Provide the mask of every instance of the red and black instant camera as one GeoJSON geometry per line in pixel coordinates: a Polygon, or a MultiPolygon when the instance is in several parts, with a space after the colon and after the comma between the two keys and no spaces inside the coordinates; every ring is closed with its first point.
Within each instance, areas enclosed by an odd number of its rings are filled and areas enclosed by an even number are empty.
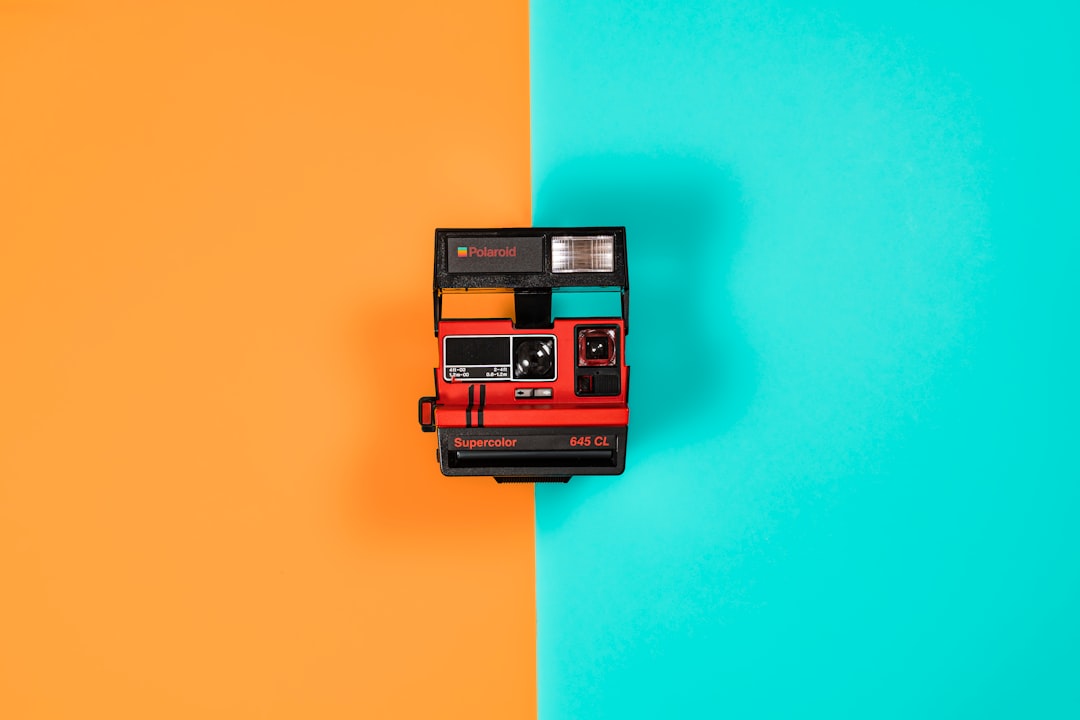
{"type": "Polygon", "coordinates": [[[439,367],[435,369],[435,395],[418,400],[419,423],[425,432],[438,432],[438,458],[444,476],[490,475],[500,482],[564,482],[574,475],[615,475],[623,473],[627,441],[629,368],[624,354],[629,324],[629,296],[625,228],[618,227],[569,228],[443,229],[435,231],[434,302],[435,333],[439,347],[439,367]],[[610,317],[552,317],[552,294],[576,290],[619,289],[619,315],[610,317]],[[513,293],[513,317],[443,318],[443,301],[449,293],[482,293],[501,290],[513,293]]]}

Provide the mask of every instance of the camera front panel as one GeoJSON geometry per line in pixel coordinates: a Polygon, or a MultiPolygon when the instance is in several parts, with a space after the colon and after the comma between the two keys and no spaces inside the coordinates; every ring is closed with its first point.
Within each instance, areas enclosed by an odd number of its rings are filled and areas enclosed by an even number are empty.
{"type": "Polygon", "coordinates": [[[442,320],[439,336],[440,362],[437,372],[438,392],[438,423],[440,427],[542,427],[584,425],[625,425],[628,419],[627,398],[628,370],[625,364],[625,334],[619,318],[561,318],[554,321],[551,328],[539,330],[517,330],[509,319],[442,320]]]}

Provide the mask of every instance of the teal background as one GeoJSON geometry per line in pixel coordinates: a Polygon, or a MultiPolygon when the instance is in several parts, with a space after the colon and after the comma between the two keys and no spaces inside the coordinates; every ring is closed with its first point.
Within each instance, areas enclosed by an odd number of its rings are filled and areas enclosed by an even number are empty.
{"type": "Polygon", "coordinates": [[[1065,3],[607,2],[533,0],[530,11],[533,193],[535,224],[626,224],[629,237],[633,323],[627,354],[633,369],[629,466],[620,479],[578,478],[565,487],[536,487],[539,709],[541,718],[736,717],[1080,717],[1080,553],[1076,379],[1078,104],[1077,12],[1065,3]]]}

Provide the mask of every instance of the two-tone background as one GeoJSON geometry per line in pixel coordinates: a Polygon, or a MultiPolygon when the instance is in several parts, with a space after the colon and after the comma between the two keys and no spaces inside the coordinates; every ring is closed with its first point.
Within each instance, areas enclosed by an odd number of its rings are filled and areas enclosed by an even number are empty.
{"type": "Polygon", "coordinates": [[[1080,500],[1076,420],[1078,68],[1076,11],[1066,2],[995,3],[725,2],[153,3],[0,0],[0,717],[626,718],[631,717],[1075,717],[1080,711],[1080,500]],[[626,224],[633,291],[631,442],[626,475],[535,489],[439,476],[432,438],[416,428],[415,399],[429,391],[436,350],[430,331],[431,241],[434,227],[533,225],[626,224]]]}

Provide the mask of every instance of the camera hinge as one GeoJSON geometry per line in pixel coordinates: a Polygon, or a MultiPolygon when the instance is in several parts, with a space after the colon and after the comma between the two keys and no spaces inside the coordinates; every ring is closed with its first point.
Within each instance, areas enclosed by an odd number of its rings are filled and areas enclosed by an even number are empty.
{"type": "Polygon", "coordinates": [[[551,288],[519,288],[514,290],[515,306],[515,327],[523,329],[549,329],[553,327],[551,316],[552,294],[551,288]]]}

